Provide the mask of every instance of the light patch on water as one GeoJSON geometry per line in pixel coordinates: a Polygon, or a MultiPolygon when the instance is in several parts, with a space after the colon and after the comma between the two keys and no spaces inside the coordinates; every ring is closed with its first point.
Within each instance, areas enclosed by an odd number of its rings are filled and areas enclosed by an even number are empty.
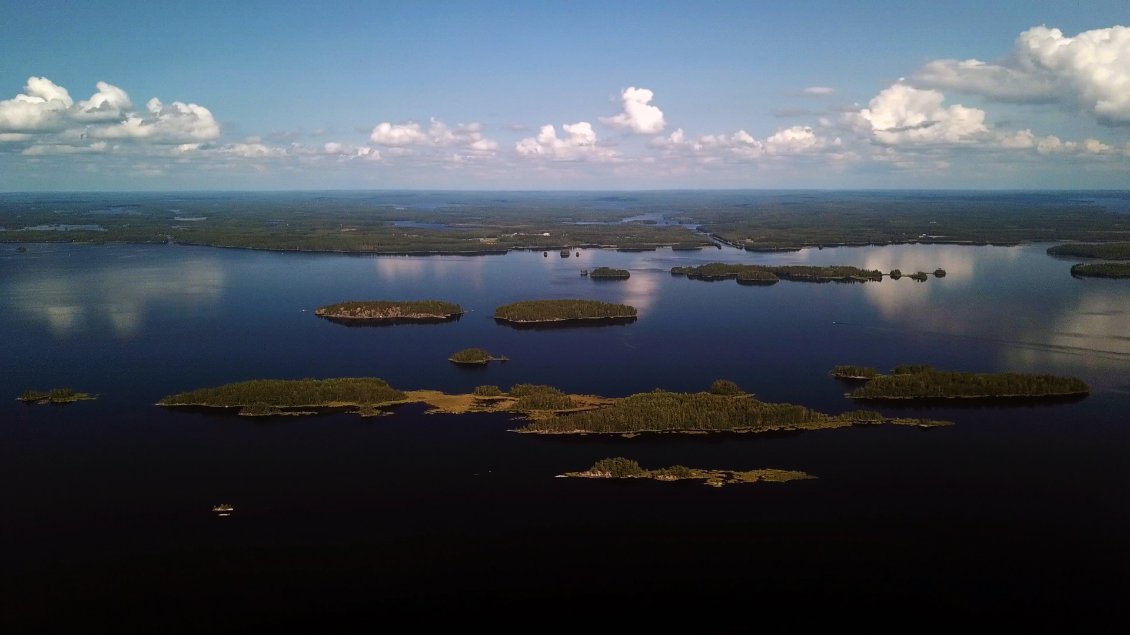
{"type": "Polygon", "coordinates": [[[142,327],[147,305],[159,303],[183,306],[186,310],[219,301],[226,277],[222,268],[211,259],[185,261],[178,266],[154,266],[107,269],[89,272],[61,272],[54,275],[41,273],[29,278],[13,282],[11,295],[14,307],[34,320],[45,323],[52,334],[59,338],[71,337],[92,328],[92,322],[108,323],[116,337],[126,339],[135,335],[142,327]]]}

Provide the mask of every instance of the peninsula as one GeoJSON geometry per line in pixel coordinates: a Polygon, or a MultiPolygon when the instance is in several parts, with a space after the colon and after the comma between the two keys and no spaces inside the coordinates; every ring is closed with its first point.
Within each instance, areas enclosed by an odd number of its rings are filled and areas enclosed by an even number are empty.
{"type": "Polygon", "coordinates": [[[448,359],[453,363],[461,365],[469,365],[484,366],[492,361],[497,361],[504,362],[509,360],[504,356],[492,356],[487,350],[480,348],[466,348],[455,353],[448,359]]]}
{"type": "Polygon", "coordinates": [[[56,388],[47,390],[25,390],[17,399],[29,404],[64,404],[73,403],[79,401],[96,399],[96,396],[83,392],[77,392],[70,388],[56,388]]]}
{"type": "Polygon", "coordinates": [[[348,301],[320,307],[315,310],[315,315],[330,321],[346,324],[383,324],[417,322],[440,322],[458,319],[464,312],[459,304],[435,300],[405,301],[375,301],[348,301]]]}
{"type": "MultiPolygon", "coordinates": [[[[1079,378],[1027,373],[979,373],[937,370],[927,365],[903,365],[897,367],[888,375],[876,374],[867,378],[867,383],[845,395],[852,399],[867,400],[989,399],[994,400],[1010,400],[1082,397],[1089,394],[1089,386],[1079,378]]],[[[838,375],[836,370],[855,367],[838,367],[832,371],[834,376],[842,376],[843,370],[838,375]]]]}
{"type": "Polygon", "coordinates": [[[583,472],[568,472],[559,476],[571,478],[626,479],[650,479],[669,482],[684,480],[702,480],[707,486],[720,487],[730,484],[766,482],[784,482],[817,478],[802,471],[771,469],[761,469],[746,471],[702,469],[679,465],[651,470],[642,468],[637,461],[621,457],[599,459],[593,466],[583,472]]]}
{"type": "Polygon", "coordinates": [[[628,305],[607,303],[593,300],[575,299],[543,300],[517,302],[498,307],[495,312],[494,319],[499,322],[517,325],[565,323],[609,323],[634,321],[637,317],[637,308],[628,305]]]}

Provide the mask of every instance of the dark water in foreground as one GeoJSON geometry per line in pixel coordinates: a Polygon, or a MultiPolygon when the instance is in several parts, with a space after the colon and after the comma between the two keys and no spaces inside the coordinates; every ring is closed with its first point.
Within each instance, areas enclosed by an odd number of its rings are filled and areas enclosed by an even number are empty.
{"type": "Polygon", "coordinates": [[[1092,619],[1123,605],[1130,573],[1127,452],[1130,448],[1130,288],[1120,281],[1071,279],[1068,262],[1047,257],[1043,247],[901,246],[758,255],[734,251],[620,253],[590,250],[568,259],[531,253],[469,258],[346,257],[173,247],[32,245],[27,255],[0,245],[0,374],[0,481],[5,619],[24,626],[59,622],[211,630],[265,623],[330,624],[355,617],[410,616],[424,622],[485,612],[503,621],[521,605],[558,620],[612,611],[640,621],[693,612],[706,628],[773,615],[800,621],[850,615],[888,618],[911,611],[939,621],[989,613],[1015,621],[1092,619]],[[373,420],[344,415],[258,420],[151,406],[160,396],[187,389],[258,377],[380,376],[397,387],[466,392],[478,384],[549,383],[573,392],[625,395],[653,389],[698,390],[727,377],[766,400],[797,402],[830,413],[853,408],[827,370],[843,362],[889,368],[900,363],[930,363],[946,369],[1067,373],[1089,381],[1095,393],[1079,403],[1002,407],[879,408],[888,413],[954,420],[947,429],[863,428],[780,435],[646,436],[632,439],[533,437],[506,432],[517,423],[499,415],[427,416],[415,405],[373,420]],[[672,278],[669,267],[713,260],[947,270],[946,278],[843,285],[782,282],[766,289],[672,278]],[[552,478],[617,454],[657,467],[678,463],[706,468],[805,470],[819,480],[713,489],[695,483],[619,482],[552,478]],[[630,326],[517,331],[490,320],[494,306],[522,299],[587,297],[636,305],[641,318],[630,326]],[[460,302],[469,313],[452,323],[350,329],[314,317],[314,307],[346,299],[427,297],[460,302]],[[64,407],[25,406],[12,399],[25,388],[56,386],[96,392],[100,399],[64,407]],[[511,360],[482,369],[455,368],[445,357],[467,346],[482,346],[511,360]],[[604,265],[630,269],[627,282],[599,282],[578,276],[580,269],[604,265]],[[214,518],[212,504],[235,504],[231,518],[214,518]]]}

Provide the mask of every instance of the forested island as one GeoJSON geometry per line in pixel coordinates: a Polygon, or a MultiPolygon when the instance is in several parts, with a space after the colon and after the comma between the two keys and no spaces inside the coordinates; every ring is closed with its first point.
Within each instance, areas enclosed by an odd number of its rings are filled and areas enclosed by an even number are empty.
{"type": "Polygon", "coordinates": [[[720,263],[716,262],[697,266],[677,266],[672,268],[670,273],[675,276],[685,276],[690,279],[710,281],[729,279],[735,279],[741,284],[764,285],[774,284],[782,279],[786,280],[806,282],[853,282],[882,281],[883,273],[877,270],[865,270],[852,266],[811,266],[789,265],[782,266],[720,263]]]}
{"type": "Polygon", "coordinates": [[[1070,271],[1072,276],[1077,277],[1125,278],[1130,278],[1130,263],[1114,262],[1107,263],[1098,263],[1076,264],[1072,266],[1070,271]]]}
{"type": "Polygon", "coordinates": [[[171,407],[195,406],[239,409],[239,414],[246,416],[297,415],[314,414],[309,408],[354,408],[359,414],[368,415],[378,414],[381,407],[405,401],[409,397],[405,392],[395,389],[379,378],[333,378],[290,380],[264,379],[231,383],[216,387],[199,389],[167,396],[158,401],[157,405],[171,407]]]}
{"type": "Polygon", "coordinates": [[[39,390],[29,389],[24,391],[16,400],[31,404],[64,404],[73,403],[79,401],[96,399],[96,396],[83,392],[78,392],[70,388],[55,388],[47,390],[39,390]]]}
{"type": "Polygon", "coordinates": [[[497,361],[504,362],[509,360],[504,356],[493,356],[487,350],[480,348],[468,348],[455,352],[448,360],[454,363],[464,365],[485,365],[492,361],[497,361]]]}
{"type": "Polygon", "coordinates": [[[628,270],[605,267],[597,267],[588,274],[590,278],[599,280],[604,279],[616,280],[621,279],[627,279],[631,276],[628,270]]]}
{"type": "Polygon", "coordinates": [[[1089,386],[1079,378],[1027,373],[980,373],[938,370],[928,365],[902,365],[894,368],[890,375],[882,375],[869,367],[838,366],[832,372],[833,376],[868,379],[864,385],[847,394],[850,398],[864,400],[963,399],[1003,399],[1008,400],[1046,398],[1081,397],[1089,394],[1089,386]]]}
{"type": "Polygon", "coordinates": [[[374,300],[372,301],[349,301],[320,307],[315,310],[315,315],[331,321],[347,324],[371,324],[421,322],[440,322],[458,319],[464,312],[461,306],[454,303],[436,300],[404,301],[392,301],[374,300]]]}
{"type": "Polygon", "coordinates": [[[571,322],[582,323],[586,322],[601,323],[634,321],[637,316],[636,308],[628,305],[608,303],[593,300],[575,299],[522,301],[497,307],[493,318],[499,322],[515,324],[538,324],[571,322]]]}
{"type": "Polygon", "coordinates": [[[1130,260],[1130,242],[1111,242],[1109,243],[1071,243],[1054,246],[1047,249],[1046,253],[1053,256],[1064,257],[1090,258],[1106,260],[1130,260]]]}
{"type": "Polygon", "coordinates": [[[763,469],[744,471],[691,468],[680,465],[655,469],[644,469],[636,461],[622,457],[611,457],[598,460],[593,466],[582,472],[568,472],[559,476],[577,478],[623,479],[650,479],[670,482],[682,480],[702,480],[707,486],[720,487],[730,484],[766,482],[784,482],[817,478],[802,471],[771,469],[763,469]]]}
{"type": "Polygon", "coordinates": [[[307,379],[293,380],[265,379],[237,382],[170,395],[158,400],[157,405],[168,407],[200,407],[230,409],[243,416],[300,416],[339,411],[350,412],[364,416],[384,414],[384,408],[408,403],[423,403],[432,407],[432,412],[459,414],[469,412],[510,412],[538,416],[550,411],[559,412],[577,411],[602,406],[611,400],[589,395],[567,395],[555,387],[529,384],[516,384],[507,393],[494,386],[479,386],[470,394],[450,394],[428,389],[404,391],[392,387],[381,378],[352,378],[307,379]]]}

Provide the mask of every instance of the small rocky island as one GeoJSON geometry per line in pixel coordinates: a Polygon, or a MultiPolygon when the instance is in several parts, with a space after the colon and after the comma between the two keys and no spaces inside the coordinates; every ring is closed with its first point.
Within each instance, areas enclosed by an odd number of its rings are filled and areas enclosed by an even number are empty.
{"type": "Polygon", "coordinates": [[[621,457],[599,459],[593,466],[583,472],[568,472],[559,476],[570,478],[625,479],[650,479],[669,482],[684,480],[701,480],[708,486],[719,487],[730,484],[766,482],[784,482],[817,478],[802,471],[771,469],[762,469],[746,471],[700,469],[679,465],[651,470],[642,468],[637,461],[621,457]]]}
{"type": "Polygon", "coordinates": [[[579,324],[620,323],[633,321],[638,317],[636,308],[628,305],[608,303],[593,300],[575,299],[543,300],[517,302],[498,307],[493,315],[496,321],[513,325],[579,324]]]}
{"type": "Polygon", "coordinates": [[[47,390],[25,390],[17,399],[25,403],[41,405],[46,404],[67,404],[79,401],[96,399],[97,397],[88,393],[82,392],[77,392],[70,388],[55,388],[47,390]]]}
{"type": "Polygon", "coordinates": [[[351,325],[387,324],[417,322],[442,322],[458,319],[464,312],[459,304],[435,300],[403,301],[375,301],[348,301],[320,307],[315,310],[315,315],[333,322],[351,325]]]}
{"type": "Polygon", "coordinates": [[[589,277],[596,280],[626,280],[631,276],[628,270],[605,267],[598,267],[589,272],[589,277]]]}
{"type": "Polygon", "coordinates": [[[849,398],[861,400],[912,400],[957,399],[1012,400],[1063,398],[1079,398],[1089,394],[1089,386],[1079,378],[1027,373],[980,373],[938,370],[928,365],[899,365],[888,375],[879,374],[874,368],[854,366],[838,366],[831,371],[833,376],[841,379],[866,380],[866,384],[846,394],[849,398]]]}
{"type": "Polygon", "coordinates": [[[493,356],[487,350],[480,348],[466,348],[455,353],[448,359],[453,363],[461,365],[485,366],[492,361],[504,362],[509,360],[504,356],[493,356]]]}

